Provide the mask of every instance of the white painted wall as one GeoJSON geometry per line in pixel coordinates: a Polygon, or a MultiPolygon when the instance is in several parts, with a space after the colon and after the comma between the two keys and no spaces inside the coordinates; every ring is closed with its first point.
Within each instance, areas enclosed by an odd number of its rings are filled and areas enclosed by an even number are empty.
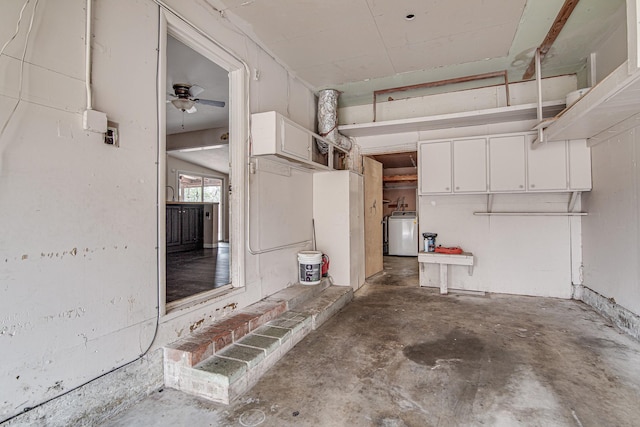
{"type": "MultiPolygon", "coordinates": [[[[567,217],[485,216],[474,216],[473,212],[486,212],[487,195],[455,195],[451,196],[419,196],[419,232],[434,232],[438,234],[436,244],[446,246],[459,246],[475,255],[475,264],[473,275],[469,276],[466,267],[453,267],[449,269],[449,288],[513,294],[566,298],[570,298],[572,290],[571,264],[571,228],[574,221],[567,217]]],[[[501,212],[549,212],[566,210],[568,194],[495,194],[492,211],[501,212]]],[[[426,271],[430,286],[439,287],[439,271],[437,265],[428,265],[426,271]]]]}
{"type": "MultiPolygon", "coordinates": [[[[158,289],[157,217],[158,133],[156,86],[159,8],[152,0],[113,0],[94,3],[93,60],[94,106],[120,125],[120,149],[102,144],[100,135],[82,130],[81,114],[85,107],[84,68],[85,0],[40,0],[26,55],[22,99],[0,140],[0,224],[5,224],[0,235],[0,352],[4,357],[0,372],[0,421],[139,357],[151,344],[155,349],[182,336],[200,319],[206,325],[235,308],[241,308],[295,281],[297,265],[293,249],[257,256],[247,256],[245,288],[212,302],[161,317],[155,341],[158,289]]],[[[168,2],[197,26],[246,61],[250,67],[262,70],[259,81],[250,80],[250,108],[252,112],[274,109],[311,128],[313,124],[314,94],[288,75],[286,71],[204,2],[168,2]]],[[[18,98],[20,60],[33,1],[29,3],[19,34],[0,59],[0,125],[4,123],[18,98]]],[[[0,4],[0,40],[4,43],[14,31],[22,2],[13,1],[0,4]]],[[[299,184],[292,179],[281,182],[283,193],[299,184]]],[[[290,215],[301,216],[294,199],[288,201],[290,215]]],[[[261,211],[269,213],[270,205],[266,202],[261,211]]]]}
{"type": "Polygon", "coordinates": [[[613,136],[608,140],[592,147],[592,168],[593,190],[583,196],[584,208],[590,213],[583,222],[584,285],[636,314],[640,315],[640,171],[640,152],[639,143],[640,127],[635,127],[629,131],[613,136]]]}
{"type": "Polygon", "coordinates": [[[594,50],[596,62],[596,82],[599,82],[607,76],[623,63],[627,60],[628,51],[627,50],[627,40],[626,5],[622,4],[616,14],[609,18],[611,31],[599,42],[594,50]]]}
{"type": "MultiPolygon", "coordinates": [[[[419,117],[459,112],[463,112],[507,106],[507,99],[504,85],[500,85],[408,98],[399,99],[389,102],[382,97],[378,100],[376,121],[381,121],[419,117]]],[[[564,100],[567,93],[577,89],[577,79],[575,75],[562,76],[543,79],[543,101],[564,100]]],[[[537,89],[535,81],[529,81],[509,84],[509,105],[517,105],[533,103],[537,103],[537,89]]],[[[373,108],[371,104],[339,108],[339,125],[347,124],[366,123],[373,121],[373,108]]]]}
{"type": "MultiPolygon", "coordinates": [[[[501,217],[474,216],[473,212],[487,211],[487,196],[448,195],[444,196],[419,196],[418,208],[420,232],[438,232],[437,242],[446,246],[459,246],[477,256],[473,276],[469,276],[466,268],[450,268],[450,288],[514,294],[570,298],[572,294],[572,281],[579,284],[580,246],[580,219],[565,217],[501,217]]],[[[383,103],[378,111],[387,118],[413,117],[423,115],[468,111],[478,108],[491,108],[505,105],[501,86],[459,92],[431,95],[416,99],[383,103]]],[[[419,141],[527,131],[537,124],[535,120],[530,120],[424,131],[419,131],[356,138],[363,154],[374,154],[415,150],[419,141]]],[[[515,212],[566,211],[569,200],[569,193],[557,194],[533,194],[519,195],[499,194],[494,196],[493,210],[515,212]]],[[[567,93],[578,88],[575,75],[544,79],[543,99],[548,100],[564,99],[567,93]]],[[[536,102],[536,90],[533,81],[510,85],[512,105],[536,102]]],[[[364,122],[371,119],[371,105],[340,109],[340,123],[364,122]]],[[[437,287],[439,279],[438,266],[431,265],[426,268],[430,284],[437,287]]]]}

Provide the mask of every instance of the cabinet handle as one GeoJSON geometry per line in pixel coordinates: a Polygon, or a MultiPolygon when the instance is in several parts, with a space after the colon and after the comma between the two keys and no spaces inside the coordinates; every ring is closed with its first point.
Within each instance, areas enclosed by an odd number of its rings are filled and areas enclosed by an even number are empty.
{"type": "Polygon", "coordinates": [[[531,188],[535,188],[535,184],[531,184],[530,186],[531,188]]]}
{"type": "Polygon", "coordinates": [[[446,191],[450,191],[450,187],[446,187],[445,189],[446,191]]]}
{"type": "Polygon", "coordinates": [[[458,186],[457,185],[455,189],[458,190],[461,188],[458,186]]]}
{"type": "Polygon", "coordinates": [[[523,185],[519,185],[519,188],[523,188],[524,186],[523,185]]]}

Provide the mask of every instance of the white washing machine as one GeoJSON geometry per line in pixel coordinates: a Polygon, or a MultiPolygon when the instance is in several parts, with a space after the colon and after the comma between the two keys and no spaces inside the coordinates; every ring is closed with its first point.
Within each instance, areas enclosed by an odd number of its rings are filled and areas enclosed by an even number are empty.
{"type": "Polygon", "coordinates": [[[395,211],[388,219],[388,254],[399,256],[417,256],[418,252],[418,225],[417,216],[415,211],[395,211]]]}

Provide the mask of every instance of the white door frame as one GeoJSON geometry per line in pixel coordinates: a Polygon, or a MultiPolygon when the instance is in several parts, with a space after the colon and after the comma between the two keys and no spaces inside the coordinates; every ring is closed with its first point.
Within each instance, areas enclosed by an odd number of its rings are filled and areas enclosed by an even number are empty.
{"type": "MultiPolygon", "coordinates": [[[[231,283],[234,288],[245,287],[245,265],[246,243],[245,232],[246,210],[246,185],[247,143],[249,122],[247,97],[248,89],[248,75],[247,68],[243,61],[230,53],[214,40],[164,8],[160,8],[160,31],[158,73],[158,121],[159,125],[158,174],[158,238],[159,304],[161,316],[166,314],[166,214],[165,206],[166,186],[166,95],[166,55],[167,33],[229,72],[230,101],[229,106],[230,194],[228,199],[230,214],[230,273],[231,283]]],[[[217,289],[198,295],[197,302],[209,300],[220,294],[217,289]]]]}

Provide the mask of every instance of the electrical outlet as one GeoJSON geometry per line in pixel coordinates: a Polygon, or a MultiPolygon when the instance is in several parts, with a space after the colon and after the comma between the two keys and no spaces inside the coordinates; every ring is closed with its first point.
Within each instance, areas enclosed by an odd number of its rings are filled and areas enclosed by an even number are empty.
{"type": "Polygon", "coordinates": [[[104,143],[110,145],[117,147],[119,147],[119,139],[118,124],[113,122],[108,122],[107,129],[105,136],[104,143]]]}

